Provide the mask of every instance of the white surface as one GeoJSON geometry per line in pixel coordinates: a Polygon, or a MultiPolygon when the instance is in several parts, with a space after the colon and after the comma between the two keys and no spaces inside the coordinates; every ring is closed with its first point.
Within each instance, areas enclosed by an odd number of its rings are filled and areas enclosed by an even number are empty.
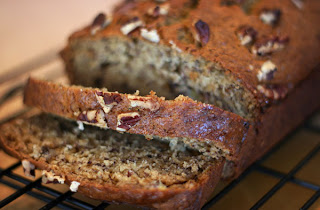
{"type": "Polygon", "coordinates": [[[36,0],[22,0],[18,1],[2,0],[0,3],[0,27],[1,31],[0,42],[0,76],[6,74],[12,69],[22,66],[24,63],[29,62],[44,54],[57,53],[65,44],[70,33],[92,22],[93,18],[100,12],[110,12],[114,4],[120,2],[120,0],[69,0],[65,1],[61,0],[50,1],[36,0]]]}

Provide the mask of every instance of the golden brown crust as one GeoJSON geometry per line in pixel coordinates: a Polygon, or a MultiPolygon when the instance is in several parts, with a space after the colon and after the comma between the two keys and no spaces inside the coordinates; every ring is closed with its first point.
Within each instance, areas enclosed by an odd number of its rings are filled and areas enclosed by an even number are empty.
{"type": "MultiPolygon", "coordinates": [[[[108,113],[104,113],[105,119],[108,127],[114,130],[118,130],[118,116],[124,113],[139,113],[139,120],[127,130],[128,133],[135,134],[140,134],[148,136],[168,137],[172,138],[177,137],[195,139],[199,141],[211,141],[219,147],[229,151],[228,157],[232,160],[236,159],[242,147],[242,143],[247,131],[248,124],[241,117],[211,105],[196,102],[187,97],[180,96],[174,100],[165,100],[154,95],[154,94],[147,96],[150,103],[156,107],[152,110],[139,106],[133,107],[130,101],[130,97],[136,97],[133,95],[106,92],[108,91],[102,91],[109,96],[114,94],[119,97],[108,113]]],[[[88,88],[77,86],[66,86],[60,85],[50,82],[30,78],[25,88],[24,95],[24,103],[30,106],[35,106],[43,111],[48,112],[75,120],[86,120],[80,117],[82,113],[91,110],[102,110],[96,95],[102,92],[98,89],[88,88]]]]}
{"type": "Polygon", "coordinates": [[[251,164],[255,161],[260,158],[283,138],[302,123],[304,119],[315,111],[320,108],[320,97],[317,97],[314,93],[320,92],[320,65],[309,75],[309,77],[297,86],[282,103],[274,105],[265,110],[263,114],[256,121],[256,125],[252,127],[248,134],[246,141],[250,142],[244,150],[245,152],[241,154],[237,175],[238,175],[251,164]]]}
{"type": "Polygon", "coordinates": [[[4,149],[5,152],[21,160],[26,159],[36,166],[37,169],[52,171],[56,175],[65,177],[65,181],[69,186],[72,181],[78,181],[80,184],[78,191],[91,198],[105,201],[114,202],[126,203],[161,209],[175,208],[180,209],[200,209],[204,204],[212,192],[213,189],[219,180],[224,161],[220,160],[210,166],[197,177],[197,181],[191,179],[189,183],[173,185],[165,189],[151,189],[128,185],[116,186],[109,183],[99,184],[92,180],[87,179],[84,176],[82,180],[75,174],[70,173],[64,174],[55,167],[49,164],[43,159],[35,160],[29,155],[22,152],[21,148],[22,146],[18,143],[20,139],[15,139],[16,136],[6,134],[6,130],[11,126],[15,126],[14,122],[10,122],[1,126],[0,146],[4,149]]]}
{"type": "MultiPolygon", "coordinates": [[[[276,1],[278,0],[265,0],[255,1],[247,15],[238,5],[227,6],[220,4],[224,0],[208,1],[173,0],[165,2],[170,5],[169,14],[152,19],[148,19],[147,10],[156,6],[156,1],[129,1],[116,9],[112,23],[94,36],[90,35],[90,26],[73,34],[69,40],[69,44],[76,40],[97,39],[115,36],[122,37],[130,39],[132,37],[143,39],[138,32],[131,33],[129,37],[122,34],[120,30],[124,23],[134,17],[138,17],[148,23],[144,27],[157,29],[160,36],[160,45],[165,45],[170,46],[169,41],[171,40],[184,52],[196,56],[200,56],[219,65],[229,74],[233,75],[235,79],[241,82],[244,87],[251,91],[263,105],[270,103],[270,99],[260,92],[258,86],[262,83],[275,84],[280,85],[292,90],[294,86],[298,84],[309,75],[313,68],[319,63],[320,50],[320,27],[318,23],[319,15],[320,2],[316,0],[303,1],[303,7],[299,8],[290,0],[276,1]],[[284,48],[265,56],[256,56],[250,51],[251,47],[242,46],[236,32],[242,26],[248,25],[254,28],[258,34],[256,39],[259,41],[272,37],[288,37],[289,41],[284,48]],[[197,47],[195,43],[191,42],[189,43],[179,39],[177,33],[181,28],[185,27],[194,32],[194,23],[200,19],[206,23],[210,29],[210,40],[202,47],[197,47]],[[273,79],[269,81],[259,81],[257,76],[263,63],[270,59],[278,68],[273,79]],[[260,19],[261,12],[266,9],[273,9],[280,10],[279,20],[273,25],[263,23],[260,19]]],[[[63,57],[67,60],[68,49],[66,49],[63,57]]],[[[72,69],[70,66],[67,70],[72,77],[72,69]]]]}

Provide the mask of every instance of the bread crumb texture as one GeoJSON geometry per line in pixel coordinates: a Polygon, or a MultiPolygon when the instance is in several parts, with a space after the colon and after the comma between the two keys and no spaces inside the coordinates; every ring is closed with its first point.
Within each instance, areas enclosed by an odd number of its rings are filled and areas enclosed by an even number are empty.
{"type": "Polygon", "coordinates": [[[84,130],[79,130],[77,123],[43,114],[26,119],[17,120],[10,124],[6,124],[2,127],[3,137],[7,139],[7,146],[13,148],[21,154],[27,156],[31,156],[34,160],[47,162],[52,170],[58,170],[63,174],[76,176],[78,182],[87,181],[93,181],[98,184],[108,183],[116,186],[129,185],[134,185],[151,188],[166,188],[175,184],[183,184],[190,180],[196,180],[198,175],[212,164],[213,159],[193,150],[179,146],[171,146],[167,141],[155,139],[147,141],[144,136],[126,134],[122,134],[109,130],[103,130],[92,126],[86,125],[84,130]]]}

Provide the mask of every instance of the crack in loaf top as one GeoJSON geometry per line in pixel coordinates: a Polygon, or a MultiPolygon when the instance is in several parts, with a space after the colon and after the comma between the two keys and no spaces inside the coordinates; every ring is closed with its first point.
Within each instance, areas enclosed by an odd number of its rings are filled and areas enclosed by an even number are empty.
{"type": "MultiPolygon", "coordinates": [[[[259,97],[276,99],[284,97],[288,91],[282,91],[283,87],[290,90],[301,81],[306,78],[319,62],[320,50],[320,26],[317,22],[320,18],[320,1],[314,0],[303,1],[299,0],[267,0],[253,1],[251,9],[245,11],[238,4],[244,4],[251,1],[235,0],[216,0],[212,1],[198,0],[161,0],[137,1],[131,0],[116,8],[110,25],[90,37],[94,39],[113,35],[132,38],[137,37],[141,39],[169,46],[173,45],[184,53],[188,53],[197,57],[200,56],[217,64],[217,69],[224,69],[254,94],[259,97]],[[124,25],[134,21],[143,21],[134,25],[132,31],[127,28],[125,35],[121,29],[124,25]],[[179,36],[180,30],[185,30],[185,34],[190,34],[192,38],[179,36]],[[141,28],[146,29],[143,34],[139,32],[141,28]],[[282,89],[279,93],[279,84],[282,89]]],[[[69,40],[84,37],[88,38],[92,25],[84,29],[73,34],[69,40]]]]}

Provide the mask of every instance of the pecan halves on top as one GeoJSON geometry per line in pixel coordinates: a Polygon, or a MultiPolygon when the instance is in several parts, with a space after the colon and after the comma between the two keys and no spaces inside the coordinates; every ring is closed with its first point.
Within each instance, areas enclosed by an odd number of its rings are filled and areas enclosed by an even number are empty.
{"type": "Polygon", "coordinates": [[[195,23],[195,27],[197,32],[197,36],[194,38],[198,41],[204,46],[205,45],[209,42],[210,38],[210,29],[209,25],[205,22],[201,20],[199,20],[195,23]]]}

